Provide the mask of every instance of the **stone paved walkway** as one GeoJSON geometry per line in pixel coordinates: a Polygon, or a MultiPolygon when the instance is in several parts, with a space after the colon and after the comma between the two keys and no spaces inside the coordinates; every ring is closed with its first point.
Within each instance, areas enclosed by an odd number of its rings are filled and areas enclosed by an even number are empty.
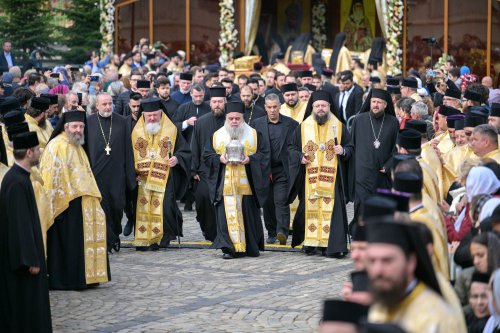
{"type": "MultiPolygon", "coordinates": [[[[352,267],[350,259],[337,260],[316,256],[307,256],[299,252],[264,251],[259,258],[246,258],[231,260],[222,260],[220,251],[203,248],[174,248],[156,252],[137,252],[132,248],[124,248],[118,253],[110,256],[112,281],[97,288],[79,292],[57,291],[51,292],[53,324],[54,332],[235,332],[316,332],[323,299],[338,296],[343,283],[352,267]]],[[[185,220],[185,236],[183,241],[202,241],[201,232],[192,212],[183,215],[185,220]]]]}

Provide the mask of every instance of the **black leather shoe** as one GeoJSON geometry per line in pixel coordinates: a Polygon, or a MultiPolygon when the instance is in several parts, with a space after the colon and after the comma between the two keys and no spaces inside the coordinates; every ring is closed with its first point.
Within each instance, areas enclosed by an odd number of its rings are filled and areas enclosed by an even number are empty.
{"type": "Polygon", "coordinates": [[[328,254],[325,256],[329,258],[341,259],[345,258],[347,256],[348,252],[336,252],[338,253],[328,254]]]}
{"type": "Polygon", "coordinates": [[[314,247],[308,246],[304,246],[303,249],[304,253],[309,256],[312,255],[316,254],[316,248],[314,247]]]}
{"type": "Polygon", "coordinates": [[[123,234],[124,236],[128,236],[132,233],[133,229],[133,225],[132,221],[128,220],[126,224],[126,225],[123,230],[123,234]]]}
{"type": "Polygon", "coordinates": [[[162,240],[159,245],[160,248],[168,248],[170,244],[170,240],[168,240],[162,239],[162,240]]]}
{"type": "Polygon", "coordinates": [[[269,244],[275,244],[276,242],[276,237],[271,236],[267,238],[266,243],[269,244]]]}
{"type": "Polygon", "coordinates": [[[284,233],[278,232],[277,237],[278,242],[279,240],[280,245],[286,245],[287,238],[284,233]]]}
{"type": "Polygon", "coordinates": [[[223,253],[222,258],[227,260],[228,259],[234,259],[234,256],[232,254],[228,253],[223,253]]]}
{"type": "Polygon", "coordinates": [[[138,246],[137,248],[136,246],[136,251],[150,251],[150,247],[146,246],[138,246]]]}
{"type": "Polygon", "coordinates": [[[149,246],[150,250],[153,251],[158,251],[159,249],[159,245],[157,244],[153,244],[149,246]]]}

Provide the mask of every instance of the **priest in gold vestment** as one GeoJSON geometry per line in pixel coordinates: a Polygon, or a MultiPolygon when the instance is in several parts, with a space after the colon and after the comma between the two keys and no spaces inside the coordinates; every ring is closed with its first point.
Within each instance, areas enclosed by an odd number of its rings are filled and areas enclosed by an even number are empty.
{"type": "Polygon", "coordinates": [[[430,259],[418,230],[411,224],[391,219],[371,221],[366,225],[366,232],[368,244],[367,251],[367,269],[371,293],[374,302],[370,308],[368,318],[368,322],[397,324],[410,333],[434,332],[459,333],[466,333],[449,304],[444,300],[430,259]]]}
{"type": "Polygon", "coordinates": [[[299,98],[298,91],[298,87],[296,83],[283,84],[282,89],[283,97],[285,102],[281,106],[280,110],[280,114],[284,115],[293,119],[300,124],[304,119],[305,111],[308,103],[302,102],[299,98]]]}
{"type": "Polygon", "coordinates": [[[308,112],[310,107],[312,112],[293,133],[289,149],[290,180],[289,195],[289,203],[298,197],[300,202],[293,224],[292,248],[303,243],[307,254],[319,253],[332,257],[342,257],[348,252],[347,245],[347,217],[345,196],[347,183],[344,173],[346,166],[345,162],[352,156],[353,152],[350,136],[346,128],[335,116],[331,111],[332,97],[327,91],[317,91],[312,94],[308,104],[308,112]]]}
{"type": "Polygon", "coordinates": [[[50,99],[43,97],[34,97],[31,101],[31,105],[27,107],[27,110],[25,116],[27,124],[28,123],[30,131],[36,132],[37,134],[40,145],[42,152],[48,142],[53,131],[51,123],[47,119],[47,112],[50,106],[50,99]]]}
{"type": "Polygon", "coordinates": [[[47,261],[49,277],[49,288],[61,290],[80,290],[96,284],[110,281],[110,274],[106,246],[106,225],[105,216],[100,204],[101,196],[90,167],[85,142],[85,131],[86,113],[79,111],[70,111],[63,114],[52,135],[42,155],[40,163],[40,172],[44,187],[48,195],[52,225],[48,226],[47,237],[47,261]]]}
{"type": "Polygon", "coordinates": [[[159,98],[148,98],[141,101],[140,110],[142,114],[132,132],[132,141],[135,169],[138,179],[138,192],[136,214],[135,237],[134,244],[137,250],[156,250],[160,247],[168,247],[171,240],[182,236],[182,215],[176,203],[176,198],[181,198],[185,191],[191,163],[188,146],[183,137],[180,127],[176,126],[168,116],[159,98]]]}
{"type": "Polygon", "coordinates": [[[454,108],[446,105],[442,105],[439,109],[437,118],[439,127],[441,133],[436,135],[434,139],[428,142],[432,147],[437,147],[441,154],[445,154],[451,150],[454,146],[453,140],[450,136],[450,132],[448,130],[447,122],[446,120],[448,116],[456,115],[461,114],[460,110],[454,108]]]}
{"type": "Polygon", "coordinates": [[[262,139],[261,134],[244,122],[245,105],[240,102],[230,102],[225,105],[226,120],[223,127],[214,132],[210,142],[206,143],[203,155],[204,162],[209,172],[208,183],[210,198],[215,207],[216,215],[217,234],[212,247],[223,250],[223,259],[232,259],[236,257],[246,256],[257,257],[264,248],[264,235],[260,211],[267,199],[269,189],[270,161],[270,151],[262,139]]]}

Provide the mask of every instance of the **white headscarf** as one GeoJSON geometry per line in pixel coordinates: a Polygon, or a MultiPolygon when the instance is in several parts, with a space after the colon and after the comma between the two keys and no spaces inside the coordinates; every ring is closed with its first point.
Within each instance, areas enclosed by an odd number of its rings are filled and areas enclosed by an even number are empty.
{"type": "Polygon", "coordinates": [[[486,167],[482,166],[478,166],[472,168],[469,173],[466,180],[466,191],[469,202],[471,201],[474,196],[481,194],[492,194],[496,192],[500,187],[500,182],[493,171],[486,167]]]}
{"type": "Polygon", "coordinates": [[[500,325],[500,313],[498,313],[493,305],[493,298],[498,308],[500,305],[500,271],[498,268],[492,275],[490,281],[490,285],[492,285],[492,290],[489,296],[488,303],[489,310],[491,315],[484,328],[483,333],[493,333],[500,325]]]}
{"type": "Polygon", "coordinates": [[[478,220],[481,221],[491,216],[498,205],[500,205],[500,198],[497,198],[493,197],[495,198],[490,198],[483,206],[480,212],[478,220]]]}

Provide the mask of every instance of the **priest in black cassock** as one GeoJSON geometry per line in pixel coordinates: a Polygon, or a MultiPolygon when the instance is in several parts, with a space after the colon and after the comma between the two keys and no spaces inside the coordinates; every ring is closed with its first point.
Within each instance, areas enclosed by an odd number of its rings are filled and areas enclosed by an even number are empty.
{"type": "Polygon", "coordinates": [[[208,176],[208,183],[210,202],[215,206],[217,230],[217,235],[213,244],[213,248],[221,249],[223,253],[223,259],[230,259],[243,256],[257,257],[264,248],[264,236],[261,218],[260,209],[266,202],[269,190],[270,156],[269,149],[264,142],[261,134],[244,122],[245,106],[240,102],[228,102],[225,108],[226,118],[224,126],[216,131],[209,142],[205,146],[203,159],[209,171],[208,176]]]}
{"type": "Polygon", "coordinates": [[[226,101],[225,98],[225,87],[212,87],[210,90],[210,106],[211,112],[204,115],[197,119],[194,129],[191,144],[192,161],[191,168],[191,175],[197,183],[195,194],[196,210],[197,213],[196,218],[199,223],[205,239],[213,242],[216,236],[215,209],[210,201],[208,185],[209,170],[203,161],[202,156],[205,146],[210,141],[213,134],[224,125],[225,119],[225,115],[224,110],[226,101]]]}
{"type": "Polygon", "coordinates": [[[176,117],[176,113],[178,108],[180,104],[170,96],[170,92],[171,88],[169,79],[165,76],[161,76],[156,80],[155,87],[156,93],[163,105],[163,107],[167,112],[169,118],[174,120],[176,117]]]}
{"type": "Polygon", "coordinates": [[[107,232],[107,244],[108,252],[120,250],[120,235],[122,231],[121,222],[126,201],[126,193],[134,190],[136,184],[130,128],[126,118],[112,111],[113,104],[111,95],[102,93],[97,96],[96,105],[97,113],[90,115],[87,120],[88,128],[88,145],[90,164],[102,197],[101,204],[106,216],[107,232]]]}
{"type": "Polygon", "coordinates": [[[0,331],[7,333],[30,332],[52,332],[51,315],[48,287],[47,271],[42,231],[33,189],[30,177],[31,168],[38,164],[40,153],[38,140],[36,132],[27,132],[14,136],[13,143],[15,163],[5,176],[0,187],[0,227],[2,231],[0,235],[0,296],[0,331]]]}
{"type": "Polygon", "coordinates": [[[392,163],[392,157],[396,152],[396,141],[399,128],[399,123],[395,115],[394,108],[391,96],[387,91],[379,89],[371,89],[364,103],[360,112],[354,119],[351,131],[352,140],[355,150],[354,158],[352,162],[354,163],[354,172],[350,173],[349,182],[351,190],[351,197],[354,196],[354,217],[353,222],[356,223],[359,216],[361,203],[378,188],[391,189],[390,171],[392,163]]]}
{"type": "Polygon", "coordinates": [[[43,185],[49,199],[50,217],[53,224],[47,227],[47,262],[49,277],[49,285],[50,289],[69,290],[78,290],[111,280],[107,254],[106,235],[106,217],[100,204],[101,195],[90,166],[86,141],[86,113],[81,111],[69,111],[63,113],[42,155],[40,163],[40,171],[43,181],[43,185]]]}
{"type": "Polygon", "coordinates": [[[300,201],[293,223],[292,248],[303,243],[306,254],[313,254],[317,252],[330,257],[341,258],[348,252],[347,243],[347,219],[345,191],[345,173],[348,161],[354,153],[350,136],[344,124],[339,121],[331,111],[332,99],[329,93],[325,91],[316,91],[311,95],[306,112],[305,119],[295,130],[289,146],[289,159],[290,175],[289,204],[298,196],[300,201]]]}
{"type": "Polygon", "coordinates": [[[135,169],[138,181],[138,193],[136,207],[135,244],[138,250],[156,250],[160,247],[167,248],[172,240],[182,236],[182,214],[177,206],[176,199],[182,197],[185,191],[191,163],[188,146],[181,134],[181,130],[176,126],[168,116],[159,98],[148,98],[142,100],[140,109],[142,113],[132,132],[132,140],[135,169]]]}
{"type": "MultiPolygon", "coordinates": [[[[179,123],[181,123],[182,135],[190,145],[193,136],[194,126],[199,118],[211,111],[209,104],[204,102],[205,91],[203,85],[198,84],[194,84],[191,89],[190,95],[191,93],[192,102],[183,104],[179,107],[175,116],[175,120],[179,123]]],[[[184,211],[192,211],[192,205],[195,201],[195,193],[197,185],[197,182],[191,177],[185,196],[185,202],[184,211]]]]}
{"type": "Polygon", "coordinates": [[[258,105],[255,104],[253,100],[252,89],[250,86],[243,86],[240,90],[240,100],[244,103],[245,109],[244,119],[246,123],[253,127],[256,119],[266,116],[266,113],[264,109],[258,105]]]}

